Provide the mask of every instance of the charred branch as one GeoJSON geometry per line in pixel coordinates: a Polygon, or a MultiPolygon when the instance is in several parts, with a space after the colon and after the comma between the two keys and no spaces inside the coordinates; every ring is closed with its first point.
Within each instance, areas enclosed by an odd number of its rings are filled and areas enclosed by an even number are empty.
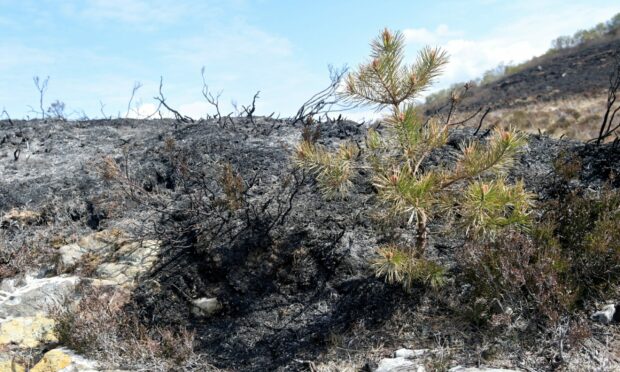
{"type": "Polygon", "coordinates": [[[166,103],[166,99],[162,92],[163,82],[163,77],[160,77],[159,92],[159,96],[153,98],[158,101],[160,105],[165,108],[174,115],[176,121],[186,123],[192,123],[195,121],[191,117],[183,115],[176,110],[172,108],[166,103]]]}
{"type": "Polygon", "coordinates": [[[208,84],[207,86],[205,75],[205,69],[204,65],[201,69],[202,84],[202,94],[206,101],[215,108],[216,112],[214,117],[221,126],[222,122],[222,116],[220,110],[219,104],[219,100],[222,94],[221,89],[217,94],[213,95],[213,93],[209,91],[208,84]]]}
{"type": "Polygon", "coordinates": [[[338,90],[344,77],[349,70],[346,66],[340,69],[329,66],[330,78],[330,84],[324,89],[314,95],[301,105],[296,114],[291,120],[291,124],[302,123],[306,123],[308,118],[333,112],[345,111],[353,109],[359,105],[355,104],[345,104],[341,98],[338,90]]]}
{"type": "Polygon", "coordinates": [[[242,108],[245,113],[247,118],[250,120],[253,125],[255,125],[254,119],[253,115],[256,109],[256,102],[257,98],[259,98],[260,91],[257,91],[253,97],[253,99],[251,105],[247,106],[242,105],[242,108]]]}
{"type": "Polygon", "coordinates": [[[618,111],[620,111],[620,105],[615,107],[617,99],[617,95],[620,88],[620,58],[617,58],[614,68],[609,78],[609,86],[605,112],[598,136],[596,139],[596,144],[600,145],[605,139],[613,134],[620,127],[620,123],[614,126],[613,122],[618,111]]]}

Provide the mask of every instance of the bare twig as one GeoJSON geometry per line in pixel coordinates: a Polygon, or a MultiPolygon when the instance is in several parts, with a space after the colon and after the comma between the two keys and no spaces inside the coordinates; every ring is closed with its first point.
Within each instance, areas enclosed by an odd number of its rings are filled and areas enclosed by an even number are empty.
{"type": "Polygon", "coordinates": [[[111,118],[111,116],[107,116],[104,111],[105,104],[100,100],[99,102],[100,106],[100,112],[102,115],[103,119],[108,120],[112,119],[111,118]]]}
{"type": "Polygon", "coordinates": [[[614,69],[610,75],[609,82],[608,96],[607,98],[606,109],[598,136],[596,139],[596,144],[598,145],[613,133],[616,129],[620,128],[620,124],[612,128],[612,123],[616,114],[620,109],[620,105],[614,109],[617,98],[617,93],[620,88],[620,57],[616,61],[614,69]]]}
{"type": "Polygon", "coordinates": [[[329,86],[314,95],[304,103],[302,105],[295,116],[291,120],[292,124],[295,124],[299,122],[306,123],[308,118],[327,113],[332,112],[347,111],[359,106],[356,104],[347,104],[343,102],[338,91],[341,82],[348,70],[346,66],[340,69],[336,69],[332,66],[329,66],[330,78],[331,82],[329,86]]]}
{"type": "Polygon", "coordinates": [[[14,125],[10,117],[10,116],[6,110],[6,109],[3,108],[2,112],[0,113],[0,117],[5,116],[6,116],[7,119],[10,125],[11,123],[12,127],[14,125]]]}
{"type": "Polygon", "coordinates": [[[163,119],[162,115],[160,110],[162,105],[161,102],[160,102],[154,111],[150,114],[144,117],[144,119],[151,119],[155,114],[159,114],[161,120],[162,119],[163,119]]]}
{"type": "Polygon", "coordinates": [[[66,121],[67,119],[64,112],[65,108],[65,103],[61,101],[57,100],[51,104],[48,108],[47,111],[49,115],[47,116],[57,120],[66,121]]]}
{"type": "Polygon", "coordinates": [[[90,119],[87,113],[82,109],[75,109],[77,110],[73,110],[67,117],[71,117],[71,116],[75,115],[78,117],[77,120],[82,121],[86,121],[90,120],[90,119]]]}
{"type": "Polygon", "coordinates": [[[43,105],[44,95],[47,89],[49,80],[49,76],[47,76],[45,80],[41,80],[38,76],[34,76],[33,79],[35,85],[39,93],[39,104],[42,121],[43,120],[45,119],[45,110],[43,105]]]}
{"type": "MultiPolygon", "coordinates": [[[[461,92],[458,92],[456,88],[451,92],[450,96],[449,105],[449,109],[445,125],[448,126],[454,125],[458,125],[460,123],[453,124],[449,123],[453,114],[456,110],[466,92],[470,89],[471,85],[468,83],[464,84],[461,92]]],[[[471,120],[468,119],[464,121],[471,120]]],[[[480,111],[479,110],[476,114],[480,111]]]]}
{"type": "Polygon", "coordinates": [[[206,101],[214,107],[216,111],[214,117],[221,126],[221,121],[222,117],[219,106],[219,100],[222,94],[221,90],[214,96],[209,90],[206,82],[205,75],[205,68],[204,65],[201,69],[202,82],[203,82],[202,90],[202,94],[206,101]]]}
{"type": "Polygon", "coordinates": [[[139,81],[135,81],[133,86],[131,96],[128,103],[127,107],[127,111],[125,117],[127,119],[131,110],[131,105],[136,93],[142,86],[142,85],[139,81]]]}
{"type": "Polygon", "coordinates": [[[233,106],[235,115],[238,116],[239,116],[238,102],[235,100],[231,100],[231,105],[233,106]]]}
{"type": "Polygon", "coordinates": [[[448,125],[452,126],[456,126],[461,125],[466,123],[472,119],[479,114],[482,110],[482,108],[479,108],[476,112],[467,118],[458,122],[455,122],[448,125]]]}

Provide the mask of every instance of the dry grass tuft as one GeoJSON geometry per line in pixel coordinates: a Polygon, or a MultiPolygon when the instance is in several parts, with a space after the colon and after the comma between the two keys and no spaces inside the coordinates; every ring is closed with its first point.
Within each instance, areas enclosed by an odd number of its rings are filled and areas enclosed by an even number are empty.
{"type": "Polygon", "coordinates": [[[194,333],[185,329],[176,329],[161,327],[149,329],[140,323],[135,315],[126,311],[125,306],[129,299],[129,293],[111,288],[88,288],[84,287],[80,303],[67,304],[54,312],[53,316],[57,322],[56,331],[61,344],[81,354],[105,363],[110,367],[127,366],[158,366],[153,370],[169,370],[173,368],[180,368],[184,370],[182,366],[189,363],[202,370],[214,370],[207,362],[198,362],[201,358],[194,353],[194,333]]]}
{"type": "Polygon", "coordinates": [[[108,181],[119,179],[118,178],[121,173],[120,169],[118,165],[114,159],[110,156],[105,156],[99,165],[98,169],[102,178],[108,181]]]}
{"type": "Polygon", "coordinates": [[[35,211],[29,210],[21,210],[13,208],[3,216],[0,220],[6,223],[15,222],[19,223],[23,225],[28,225],[35,224],[41,222],[42,218],[41,213],[35,211]]]}
{"type": "Polygon", "coordinates": [[[359,366],[350,362],[346,361],[332,361],[318,364],[310,363],[309,366],[311,372],[355,372],[360,370],[359,366]]]}
{"type": "MultiPolygon", "coordinates": [[[[581,140],[589,140],[597,137],[599,132],[603,113],[605,108],[606,96],[599,95],[591,97],[578,97],[566,98],[548,102],[538,103],[534,100],[525,106],[500,109],[490,112],[486,117],[484,122],[485,126],[506,128],[511,127],[534,134],[541,132],[557,138],[563,137],[581,140]]],[[[455,116],[455,121],[459,121],[470,116],[473,112],[461,112],[455,116]]],[[[477,125],[478,121],[471,125],[477,125]]]]}

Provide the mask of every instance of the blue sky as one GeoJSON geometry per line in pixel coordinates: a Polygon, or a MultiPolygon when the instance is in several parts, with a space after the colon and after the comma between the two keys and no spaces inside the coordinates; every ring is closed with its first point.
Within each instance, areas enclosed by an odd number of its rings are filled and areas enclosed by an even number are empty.
{"type": "Polygon", "coordinates": [[[0,109],[4,108],[14,117],[35,116],[29,106],[37,107],[38,93],[32,81],[33,76],[51,76],[44,106],[57,99],[66,103],[68,112],[76,119],[83,110],[90,117],[100,116],[100,101],[106,114],[125,116],[132,87],[136,81],[142,82],[130,116],[149,115],[155,106],[153,98],[157,93],[160,75],[164,77],[164,92],[170,104],[185,114],[198,117],[214,111],[202,100],[200,70],[204,65],[207,82],[214,91],[223,90],[221,101],[225,113],[233,111],[231,101],[247,105],[256,91],[262,91],[256,109],[261,114],[279,113],[286,116],[294,113],[301,103],[329,83],[327,64],[355,66],[367,57],[369,41],[384,27],[402,30],[407,38],[408,55],[412,60],[418,47],[429,44],[446,48],[452,59],[435,89],[477,77],[502,62],[519,62],[544,52],[555,37],[607,20],[620,11],[620,3],[616,0],[563,1],[549,0],[498,1],[490,0],[456,1],[371,0],[314,1],[280,0],[74,0],[0,0],[0,109]]]}

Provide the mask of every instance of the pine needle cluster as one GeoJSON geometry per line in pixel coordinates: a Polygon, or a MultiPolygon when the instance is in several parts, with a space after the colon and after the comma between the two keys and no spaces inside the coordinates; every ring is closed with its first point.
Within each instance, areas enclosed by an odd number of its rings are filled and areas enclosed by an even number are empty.
{"type": "Polygon", "coordinates": [[[444,283],[446,279],[446,271],[444,267],[430,260],[423,258],[412,258],[408,250],[394,245],[389,245],[379,249],[378,253],[379,257],[375,260],[373,264],[376,276],[384,278],[387,283],[391,284],[398,283],[402,285],[405,290],[409,290],[416,284],[420,284],[428,286],[435,289],[441,287],[444,283]]]}
{"type": "Polygon", "coordinates": [[[348,75],[345,81],[344,98],[356,103],[370,105],[391,110],[382,122],[386,128],[381,131],[370,129],[367,134],[364,151],[360,151],[355,145],[345,142],[334,152],[306,138],[299,144],[295,155],[296,163],[314,173],[322,191],[328,197],[347,194],[351,189],[352,181],[360,169],[370,169],[373,184],[377,190],[380,207],[388,210],[392,217],[405,217],[412,226],[415,222],[416,241],[411,248],[404,249],[392,246],[382,248],[375,266],[377,274],[384,277],[389,282],[398,282],[407,287],[418,281],[439,285],[443,271],[435,264],[422,257],[427,243],[427,227],[429,219],[440,213],[459,215],[458,224],[467,236],[491,240],[498,231],[511,226],[528,227],[531,195],[526,192],[522,182],[512,185],[507,182],[504,175],[527,140],[522,135],[512,130],[495,129],[485,145],[476,140],[464,145],[455,165],[425,167],[424,162],[433,151],[445,145],[448,139],[448,126],[435,119],[424,120],[419,113],[413,101],[435,81],[448,61],[446,53],[440,49],[427,47],[420,51],[413,65],[404,65],[404,35],[385,30],[371,43],[372,52],[370,60],[348,75]]]}

